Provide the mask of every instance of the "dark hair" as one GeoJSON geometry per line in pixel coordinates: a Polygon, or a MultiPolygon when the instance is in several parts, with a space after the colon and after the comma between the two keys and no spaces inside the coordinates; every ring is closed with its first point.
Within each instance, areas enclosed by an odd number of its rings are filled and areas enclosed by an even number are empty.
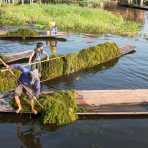
{"type": "Polygon", "coordinates": [[[40,48],[43,47],[43,43],[42,42],[38,42],[36,46],[36,48],[40,48]]]}

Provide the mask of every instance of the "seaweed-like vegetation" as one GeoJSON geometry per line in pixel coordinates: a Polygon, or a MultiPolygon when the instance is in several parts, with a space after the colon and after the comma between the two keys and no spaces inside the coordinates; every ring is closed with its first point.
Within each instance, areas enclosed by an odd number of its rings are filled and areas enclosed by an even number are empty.
{"type": "Polygon", "coordinates": [[[99,64],[105,63],[120,56],[121,55],[120,50],[116,44],[112,42],[105,42],[107,43],[97,45],[97,46],[86,48],[88,49],[83,49],[78,52],[72,53],[65,56],[61,58],[56,58],[58,59],[51,60],[44,62],[42,62],[42,80],[51,79],[66,75],[68,75],[72,73],[77,72],[83,69],[89,68],[95,66],[99,64]]]}
{"type": "Polygon", "coordinates": [[[21,36],[25,37],[29,36],[30,37],[34,37],[39,35],[38,32],[37,32],[34,30],[29,29],[25,28],[20,28],[15,31],[11,31],[7,33],[7,36],[21,36]]]}
{"type": "MultiPolygon", "coordinates": [[[[73,53],[63,56],[60,59],[59,57],[52,59],[54,60],[45,61],[38,64],[41,64],[41,73],[42,77],[41,80],[50,80],[59,77],[71,74],[72,73],[77,72],[84,69],[88,68],[93,67],[100,64],[105,63],[118,57],[121,55],[120,50],[116,44],[112,42],[105,42],[107,43],[100,44],[96,46],[85,49],[82,49],[81,51],[73,53]]],[[[9,72],[1,72],[0,75],[0,92],[1,92],[14,88],[14,87],[16,83],[14,80],[13,81],[10,74],[6,74],[9,72]]]]}
{"type": "MultiPolygon", "coordinates": [[[[13,87],[15,87],[17,83],[15,79],[14,79],[12,75],[9,71],[1,72],[0,70],[0,92],[4,92],[10,90],[15,88],[13,87]]],[[[19,71],[14,71],[15,75],[18,77],[20,73],[19,71]]]]}
{"type": "MultiPolygon", "coordinates": [[[[44,124],[55,124],[59,126],[59,125],[63,125],[68,124],[73,122],[77,119],[76,110],[77,112],[76,96],[74,91],[73,90],[70,90],[66,91],[62,91],[56,92],[52,94],[48,95],[42,95],[38,100],[42,105],[44,108],[42,109],[36,102],[36,106],[37,110],[41,113],[40,121],[44,124]]],[[[24,100],[24,99],[21,99],[22,106],[23,108],[22,112],[31,112],[30,107],[24,100]]],[[[14,107],[16,107],[14,100],[11,100],[10,104],[14,107]]],[[[28,98],[24,98],[26,99],[28,98]]]]}
{"type": "Polygon", "coordinates": [[[71,123],[77,119],[77,115],[75,114],[77,110],[76,97],[75,92],[73,91],[68,91],[64,92],[60,91],[62,92],[56,92],[51,95],[40,97],[40,99],[44,107],[44,110],[42,112],[42,116],[41,120],[43,124],[51,124],[62,125],[71,123]]]}

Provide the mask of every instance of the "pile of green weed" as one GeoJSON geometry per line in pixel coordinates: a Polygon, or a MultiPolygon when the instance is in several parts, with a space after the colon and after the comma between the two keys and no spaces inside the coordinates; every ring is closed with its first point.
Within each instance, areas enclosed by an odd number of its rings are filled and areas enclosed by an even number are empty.
{"type": "MultiPolygon", "coordinates": [[[[43,95],[38,98],[38,101],[42,104],[43,108],[41,108],[36,102],[36,108],[41,114],[40,121],[44,124],[55,124],[59,126],[59,125],[63,125],[68,124],[73,122],[77,119],[76,110],[77,112],[76,96],[74,91],[70,90],[66,91],[62,91],[56,92],[52,94],[48,95],[43,95]]],[[[30,106],[24,101],[28,98],[25,98],[25,100],[23,99],[21,99],[22,106],[23,108],[22,112],[30,112],[30,106]]],[[[16,106],[14,100],[11,100],[10,104],[14,107],[16,108],[16,106]]]]}
{"type": "Polygon", "coordinates": [[[72,73],[77,72],[83,69],[89,68],[100,64],[105,63],[120,56],[120,50],[116,44],[111,42],[105,42],[107,43],[97,45],[97,46],[86,48],[88,49],[83,49],[78,52],[73,53],[66,55],[62,58],[60,59],[58,58],[50,61],[42,62],[42,80],[51,79],[53,79],[61,76],[68,75],[72,73]]]}
{"type": "Polygon", "coordinates": [[[12,31],[7,33],[7,36],[21,36],[26,37],[24,36],[34,37],[39,35],[38,32],[35,31],[30,29],[24,28],[20,28],[15,31],[12,31]]]}
{"type": "MultiPolygon", "coordinates": [[[[17,82],[9,71],[1,72],[0,70],[0,92],[5,92],[9,90],[14,89],[17,83],[17,82]]],[[[20,73],[18,71],[14,71],[15,75],[18,77],[20,73]]]]}
{"type": "Polygon", "coordinates": [[[44,124],[53,124],[62,125],[71,123],[77,119],[77,115],[75,114],[77,110],[76,98],[75,93],[74,91],[68,91],[64,92],[65,91],[61,92],[56,92],[51,95],[41,97],[40,99],[44,107],[44,109],[42,113],[42,117],[41,120],[43,123],[44,124]]]}
{"type": "Polygon", "coordinates": [[[64,62],[62,58],[58,58],[56,59],[56,58],[47,62],[43,62],[41,66],[42,66],[42,71],[41,73],[43,81],[45,79],[53,79],[57,77],[65,75],[64,74],[64,62]]]}
{"type": "MultiPolygon", "coordinates": [[[[112,42],[105,42],[107,43],[100,44],[96,46],[83,49],[78,52],[73,53],[63,56],[60,58],[58,57],[48,61],[45,61],[38,64],[41,64],[41,80],[48,80],[55,79],[55,78],[71,74],[72,73],[80,71],[84,69],[90,68],[100,64],[105,63],[118,57],[121,55],[120,50],[116,44],[112,42]]],[[[7,71],[3,72],[0,72],[0,92],[2,92],[8,90],[15,87],[16,82],[11,78],[9,77],[12,77],[10,73],[7,71]]],[[[38,67],[38,65],[35,66],[38,67]]]]}

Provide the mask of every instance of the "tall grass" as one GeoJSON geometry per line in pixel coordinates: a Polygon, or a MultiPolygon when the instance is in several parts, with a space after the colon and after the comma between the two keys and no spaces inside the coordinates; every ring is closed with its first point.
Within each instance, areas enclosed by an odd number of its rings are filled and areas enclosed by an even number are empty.
{"type": "Polygon", "coordinates": [[[0,25],[19,25],[34,24],[37,26],[43,26],[48,28],[50,23],[49,22],[54,18],[59,28],[59,30],[64,31],[79,32],[88,33],[108,33],[124,35],[132,35],[136,33],[139,29],[139,24],[136,23],[131,21],[126,21],[120,16],[116,16],[109,12],[101,9],[98,9],[84,8],[77,6],[61,4],[54,5],[50,4],[49,5],[41,4],[42,5],[37,4],[34,4],[30,5],[8,5],[0,7],[0,25]]]}

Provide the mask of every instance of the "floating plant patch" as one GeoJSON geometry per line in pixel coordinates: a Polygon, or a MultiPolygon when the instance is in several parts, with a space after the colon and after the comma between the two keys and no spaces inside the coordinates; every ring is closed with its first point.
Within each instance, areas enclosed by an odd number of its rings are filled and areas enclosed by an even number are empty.
{"type": "Polygon", "coordinates": [[[29,29],[25,28],[19,28],[18,30],[9,32],[8,31],[7,36],[15,36],[13,37],[18,36],[27,37],[27,36],[31,37],[35,37],[39,35],[38,32],[37,32],[34,30],[29,29]]]}

